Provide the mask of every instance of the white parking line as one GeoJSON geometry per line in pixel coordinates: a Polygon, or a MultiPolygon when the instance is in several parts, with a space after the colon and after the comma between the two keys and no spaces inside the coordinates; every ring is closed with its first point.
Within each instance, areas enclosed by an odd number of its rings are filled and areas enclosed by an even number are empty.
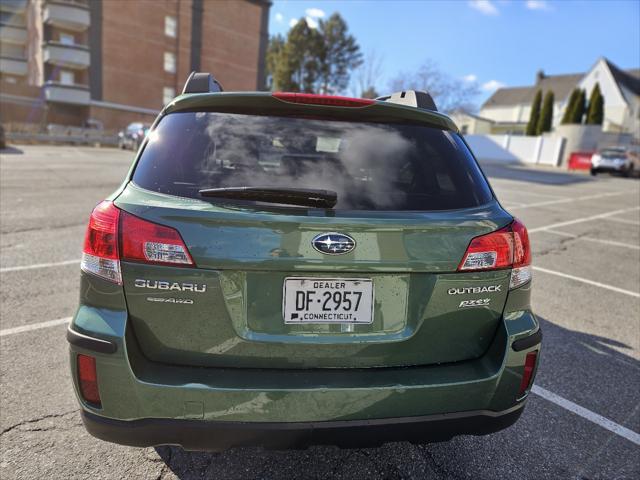
{"type": "Polygon", "coordinates": [[[59,319],[25,325],[23,326],[4,329],[0,330],[0,337],[2,337],[30,331],[42,329],[69,323],[73,317],[67,317],[59,319]]]}
{"type": "Polygon", "coordinates": [[[590,237],[581,236],[565,232],[554,230],[546,229],[544,232],[560,236],[598,243],[619,247],[627,248],[636,250],[640,250],[640,246],[638,245],[627,244],[625,243],[608,240],[601,239],[590,237]]]}
{"type": "Polygon", "coordinates": [[[35,269],[42,268],[46,268],[66,265],[77,264],[81,263],[79,258],[75,260],[70,260],[58,262],[44,263],[27,265],[10,267],[0,268],[0,273],[19,271],[35,269]]]}
{"type": "Polygon", "coordinates": [[[524,195],[560,199],[569,198],[559,195],[554,195],[545,193],[541,193],[533,192],[529,190],[525,191],[507,189],[496,186],[494,189],[499,195],[503,193],[510,194],[508,193],[516,194],[520,196],[524,195]]]}
{"type": "Polygon", "coordinates": [[[636,193],[635,191],[623,191],[619,192],[610,192],[579,197],[559,199],[555,200],[551,200],[529,204],[521,206],[513,207],[511,208],[530,208],[550,205],[566,203],[572,203],[578,201],[594,199],[623,195],[627,194],[636,193]]]}
{"type": "Polygon", "coordinates": [[[511,209],[524,204],[518,204],[513,202],[507,201],[502,201],[501,204],[504,208],[509,209],[511,209]]]}
{"type": "Polygon", "coordinates": [[[610,221],[612,221],[627,224],[638,226],[640,226],[640,222],[632,220],[619,218],[611,217],[610,217],[605,220],[610,221]]]}
{"type": "Polygon", "coordinates": [[[640,446],[640,434],[635,432],[604,417],[541,387],[533,385],[531,392],[559,406],[600,426],[605,429],[622,437],[640,446]]]}
{"type": "Polygon", "coordinates": [[[547,225],[530,229],[528,229],[528,233],[533,233],[550,229],[553,229],[561,227],[595,220],[599,219],[603,219],[618,214],[625,213],[633,211],[640,210],[640,207],[633,207],[629,208],[617,210],[606,213],[595,215],[557,223],[547,225]]]}
{"type": "Polygon", "coordinates": [[[634,297],[640,298],[640,293],[627,290],[617,287],[602,283],[556,271],[547,269],[542,267],[532,266],[533,270],[538,271],[549,274],[558,276],[598,287],[634,297]]]}

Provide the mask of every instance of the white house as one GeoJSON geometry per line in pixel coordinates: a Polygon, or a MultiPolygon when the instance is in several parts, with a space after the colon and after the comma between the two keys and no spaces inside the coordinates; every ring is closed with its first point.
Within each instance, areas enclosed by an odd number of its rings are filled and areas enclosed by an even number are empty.
{"type": "Polygon", "coordinates": [[[458,110],[453,112],[449,115],[456,124],[463,135],[472,134],[488,134],[492,133],[492,129],[495,122],[491,120],[460,110],[458,110]]]}
{"type": "Polygon", "coordinates": [[[608,132],[629,133],[640,139],[640,69],[622,70],[605,58],[600,58],[587,73],[559,75],[545,75],[543,71],[538,71],[534,86],[504,88],[498,89],[482,106],[479,113],[480,117],[494,122],[491,128],[491,133],[506,133],[523,134],[530,116],[531,104],[538,89],[544,93],[552,90],[555,97],[553,126],[559,125],[571,93],[576,88],[585,89],[588,99],[596,82],[599,84],[604,99],[605,109],[603,130],[608,132]]]}

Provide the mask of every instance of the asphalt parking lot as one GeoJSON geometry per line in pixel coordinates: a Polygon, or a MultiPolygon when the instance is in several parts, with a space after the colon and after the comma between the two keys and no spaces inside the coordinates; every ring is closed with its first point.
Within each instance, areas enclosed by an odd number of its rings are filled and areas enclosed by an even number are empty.
{"type": "Polygon", "coordinates": [[[189,453],[176,448],[136,449],[101,442],[84,432],[71,384],[65,328],[77,305],[80,250],[90,209],[119,185],[132,160],[132,153],[109,149],[33,146],[14,149],[0,153],[0,277],[1,281],[0,336],[1,387],[0,392],[0,479],[133,478],[137,479],[310,478],[443,478],[450,479],[541,478],[599,479],[640,478],[640,198],[640,181],[603,175],[598,177],[547,170],[488,166],[484,167],[501,202],[528,226],[534,251],[534,307],[542,322],[544,341],[536,388],[519,423],[504,431],[485,437],[459,437],[450,442],[420,446],[397,442],[377,449],[349,450],[318,446],[303,451],[279,452],[248,448],[217,454],[189,453]]]}

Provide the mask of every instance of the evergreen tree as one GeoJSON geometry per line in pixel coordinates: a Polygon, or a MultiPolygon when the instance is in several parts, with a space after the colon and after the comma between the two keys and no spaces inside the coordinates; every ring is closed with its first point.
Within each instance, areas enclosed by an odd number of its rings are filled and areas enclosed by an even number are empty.
{"type": "Polygon", "coordinates": [[[598,83],[596,83],[591,92],[587,114],[586,124],[597,125],[602,125],[603,121],[604,113],[604,98],[601,93],[600,88],[598,83]]]}
{"type": "Polygon", "coordinates": [[[266,83],[266,87],[271,90],[289,90],[287,83],[291,76],[291,74],[288,63],[284,57],[284,50],[287,41],[279,34],[270,38],[266,54],[266,68],[267,74],[266,83]]]}
{"type": "Polygon", "coordinates": [[[575,108],[575,105],[578,100],[580,93],[578,89],[574,89],[571,94],[566,106],[561,122],[561,124],[568,124],[572,123],[572,113],[575,108]]]}
{"type": "Polygon", "coordinates": [[[362,98],[374,99],[380,96],[373,86],[370,86],[360,94],[362,98]]]}
{"type": "Polygon", "coordinates": [[[301,18],[288,32],[286,39],[279,35],[272,37],[269,42],[266,56],[267,86],[272,90],[300,92],[299,91],[313,92],[319,76],[319,66],[318,61],[322,44],[319,34],[316,29],[310,28],[305,19],[301,18]]]}
{"type": "Polygon", "coordinates": [[[582,124],[582,120],[584,116],[586,109],[586,94],[585,90],[580,90],[579,96],[572,113],[572,117],[571,124],[582,124]]]}
{"type": "Polygon", "coordinates": [[[536,130],[536,135],[542,135],[542,133],[551,131],[553,119],[554,95],[553,91],[547,91],[545,95],[542,108],[538,122],[536,130]]]}
{"type": "Polygon", "coordinates": [[[287,40],[285,45],[283,63],[289,67],[285,69],[290,75],[289,79],[283,79],[284,84],[289,83],[289,88],[279,88],[279,90],[299,91],[312,93],[316,92],[316,88],[320,73],[320,64],[319,60],[322,54],[322,39],[317,29],[310,27],[303,17],[292,27],[287,36],[287,40]]]}
{"type": "Polygon", "coordinates": [[[318,29],[322,42],[319,61],[319,84],[315,90],[323,94],[338,93],[345,90],[349,86],[350,72],[362,65],[362,55],[358,44],[353,36],[349,34],[347,24],[338,13],[334,13],[326,20],[320,20],[318,29]]]}
{"type": "Polygon", "coordinates": [[[286,39],[279,35],[271,37],[267,51],[266,64],[269,86],[272,90],[291,91],[300,91],[314,93],[338,93],[345,90],[349,83],[351,72],[361,64],[361,53],[355,38],[349,34],[346,23],[339,14],[335,13],[326,20],[321,20],[315,29],[302,17],[288,32],[286,39]]]}
{"type": "Polygon", "coordinates": [[[536,134],[537,127],[539,120],[542,98],[542,94],[541,90],[538,90],[535,95],[534,99],[532,103],[529,121],[526,128],[526,135],[531,136],[537,135],[536,134]]]}

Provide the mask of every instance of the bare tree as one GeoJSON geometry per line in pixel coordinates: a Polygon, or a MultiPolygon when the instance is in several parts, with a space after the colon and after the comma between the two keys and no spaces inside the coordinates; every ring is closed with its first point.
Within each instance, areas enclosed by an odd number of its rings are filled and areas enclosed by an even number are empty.
{"type": "Polygon", "coordinates": [[[460,110],[472,112],[476,110],[475,99],[480,91],[478,84],[474,81],[469,81],[456,79],[441,71],[435,61],[427,60],[413,73],[402,72],[390,81],[391,91],[397,91],[410,89],[427,91],[434,99],[439,110],[445,112],[460,110]]]}
{"type": "Polygon", "coordinates": [[[373,98],[379,96],[377,88],[383,72],[383,60],[374,49],[370,49],[366,54],[361,65],[355,72],[355,83],[353,87],[354,97],[373,98]]]}

